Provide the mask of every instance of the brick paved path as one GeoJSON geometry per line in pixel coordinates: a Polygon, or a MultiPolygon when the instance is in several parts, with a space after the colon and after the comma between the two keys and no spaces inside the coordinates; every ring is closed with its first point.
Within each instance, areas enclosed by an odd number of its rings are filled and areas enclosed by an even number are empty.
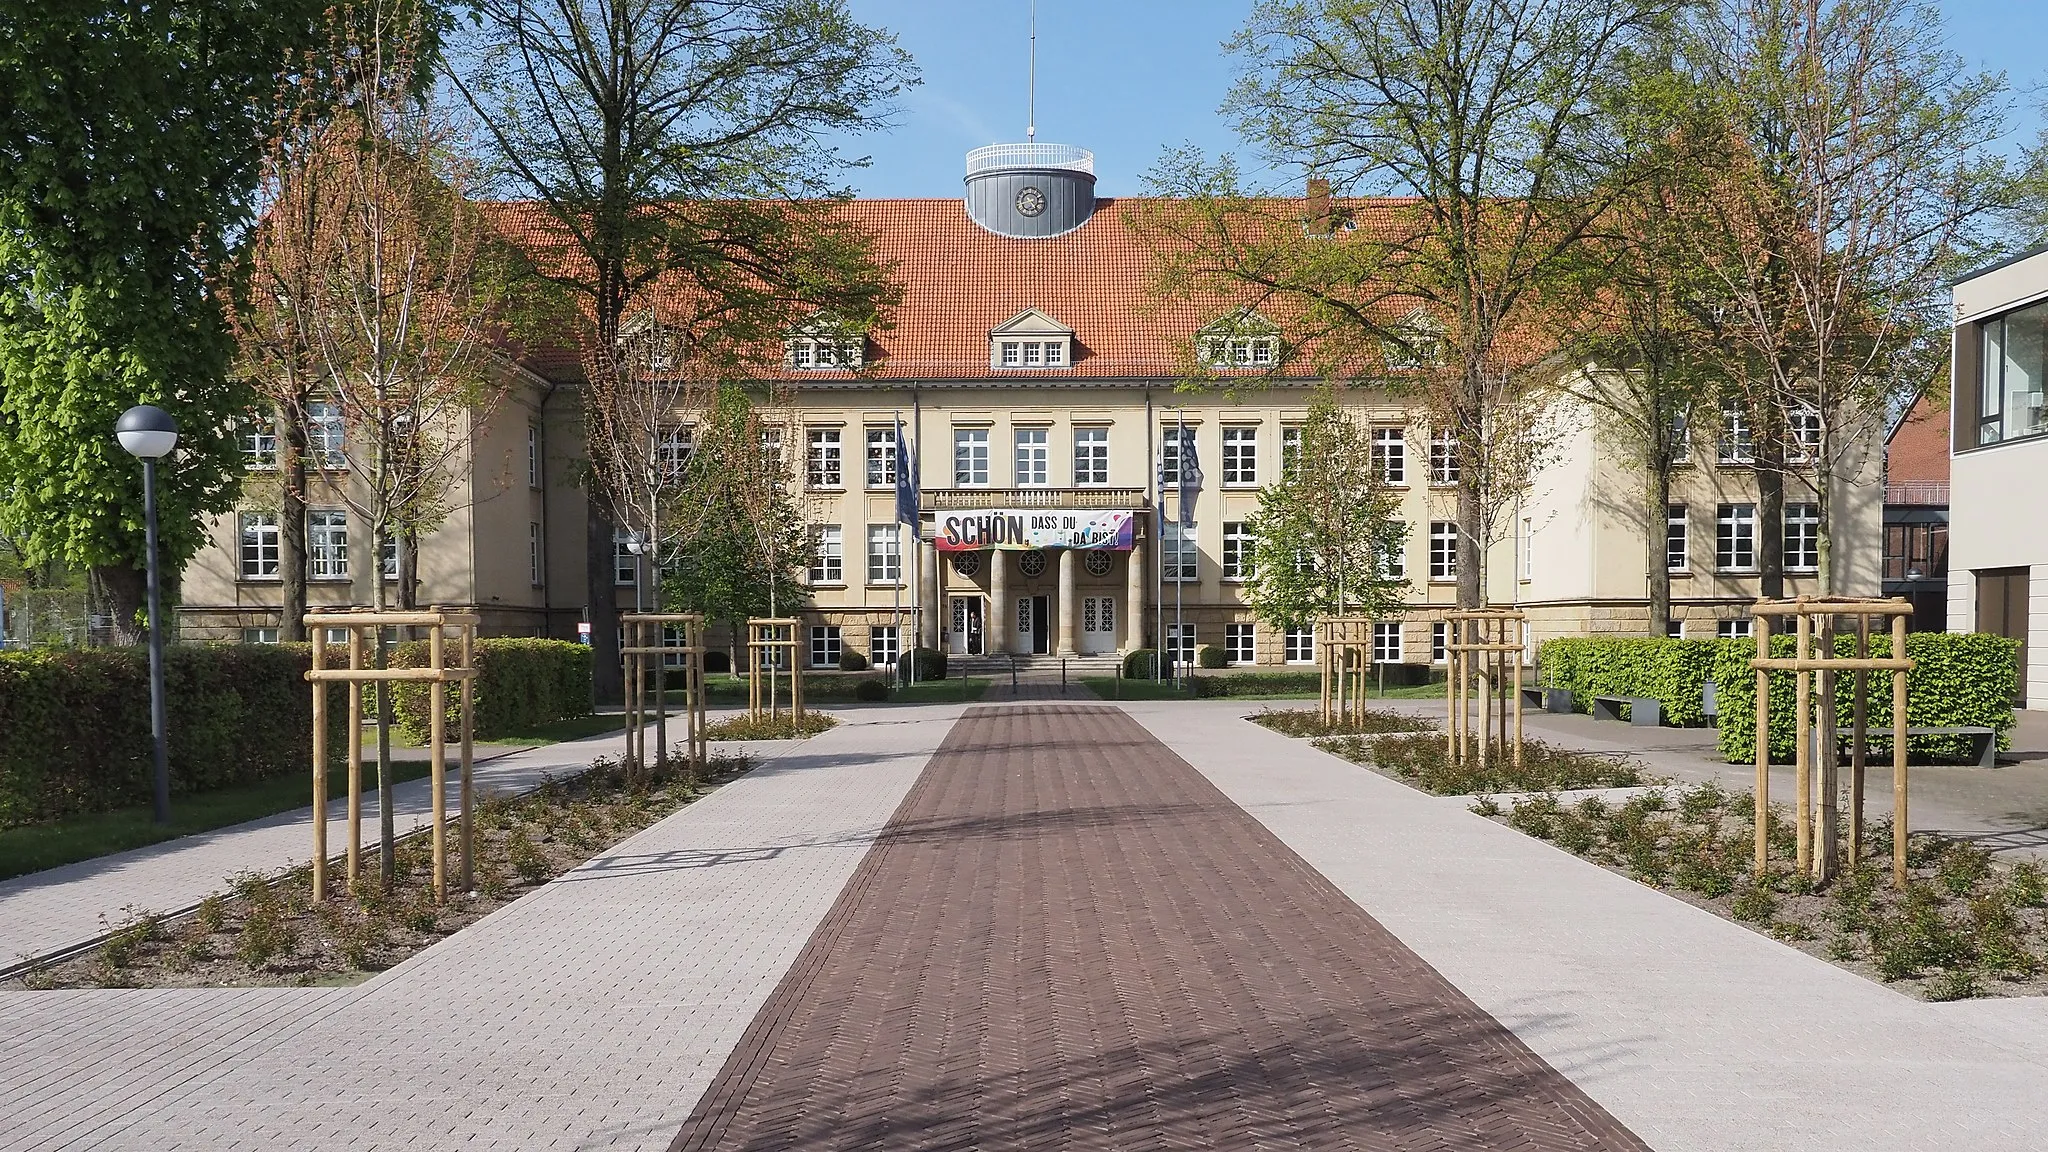
{"type": "Polygon", "coordinates": [[[1642,1149],[1647,1148],[1123,712],[1109,707],[975,708],[956,726],[675,1139],[671,1149],[982,1149],[1103,1148],[1642,1149]]]}

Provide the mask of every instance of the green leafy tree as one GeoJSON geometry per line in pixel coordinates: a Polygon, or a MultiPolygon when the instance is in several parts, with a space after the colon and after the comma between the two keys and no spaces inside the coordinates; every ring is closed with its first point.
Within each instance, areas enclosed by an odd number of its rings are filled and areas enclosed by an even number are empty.
{"type": "Polygon", "coordinates": [[[1284,462],[1281,479],[1260,493],[1259,509],[1245,523],[1254,541],[1244,594],[1257,616],[1277,627],[1305,627],[1326,616],[1352,614],[1380,617],[1399,609],[1409,586],[1405,579],[1390,574],[1405,547],[1408,529],[1400,513],[1399,495],[1387,486],[1371,455],[1368,431],[1339,405],[1334,395],[1326,390],[1314,400],[1302,429],[1299,455],[1284,462]]]}
{"type": "Polygon", "coordinates": [[[243,464],[233,425],[255,398],[228,374],[234,348],[217,296],[235,234],[248,220],[282,67],[295,50],[314,42],[324,0],[195,0],[178,4],[75,0],[7,0],[0,4],[0,525],[35,563],[54,559],[89,570],[103,603],[123,633],[131,633],[143,598],[144,539],[139,467],[114,442],[110,429],[126,407],[151,402],[173,414],[181,428],[180,447],[159,472],[163,560],[173,573],[202,546],[201,518],[230,507],[243,464]]]}

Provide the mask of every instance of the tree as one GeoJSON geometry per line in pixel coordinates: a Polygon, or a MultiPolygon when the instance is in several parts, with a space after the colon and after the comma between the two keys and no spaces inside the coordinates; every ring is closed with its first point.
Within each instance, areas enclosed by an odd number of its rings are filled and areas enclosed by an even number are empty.
{"type": "Polygon", "coordinates": [[[1174,154],[1154,170],[1154,186],[1187,202],[1160,244],[1168,287],[1281,303],[1292,315],[1299,352],[1420,392],[1431,426],[1456,437],[1459,604],[1481,604],[1484,550],[1525,490],[1544,448],[1526,419],[1545,410],[1535,399],[1550,371],[1531,303],[1629,181],[1604,114],[1604,93],[1618,84],[1619,53],[1671,6],[1658,0],[1262,0],[1230,46],[1246,63],[1225,109],[1273,167],[1306,169],[1317,181],[1307,226],[1275,226],[1269,202],[1243,192],[1234,163],[1174,154]],[[1326,203],[1330,186],[1340,195],[1412,196],[1412,202],[1343,219],[1350,206],[1326,203]]]}
{"type": "MultiPolygon", "coordinates": [[[[2015,179],[1990,146],[2004,133],[2007,113],[2003,75],[1973,73],[1944,43],[1940,12],[1919,0],[1722,0],[1696,10],[1688,24],[1684,63],[1713,94],[1727,162],[1694,207],[1705,226],[1690,230],[1699,264],[1712,281],[1703,312],[1713,320],[1724,374],[1735,384],[1734,402],[1751,417],[1764,481],[1779,494],[1787,481],[1808,488],[1817,503],[1819,580],[1824,594],[1840,592],[1833,512],[1846,473],[1866,466],[1886,423],[1943,371],[1950,342],[1943,284],[1987,253],[2000,210],[2011,206],[2015,179]]],[[[1765,509],[1762,543],[1774,556],[1780,535],[1774,508],[1765,509]]]]}
{"type": "MultiPolygon", "coordinates": [[[[594,443],[639,445],[637,422],[613,413],[640,408],[637,375],[621,362],[623,325],[655,294],[663,308],[655,318],[700,363],[736,360],[780,339],[792,319],[813,308],[865,327],[887,304],[891,292],[864,236],[833,212],[837,175],[855,164],[821,142],[826,134],[873,129],[885,123],[891,101],[916,77],[891,35],[855,22],[839,0],[474,0],[480,26],[453,83],[481,120],[504,181],[538,204],[549,228],[541,271],[575,299],[574,336],[582,352],[586,436],[594,443]]],[[[636,495],[612,490],[617,471],[599,466],[587,474],[589,607],[597,697],[614,700],[621,692],[611,574],[614,526],[636,495]]]]}
{"type": "Polygon", "coordinates": [[[202,545],[201,519],[229,508],[243,468],[234,425],[254,400],[246,385],[228,377],[233,342],[222,317],[218,290],[232,238],[247,221],[281,69],[293,52],[315,41],[322,0],[196,0],[179,4],[94,3],[89,0],[8,0],[0,5],[0,333],[0,523],[36,562],[55,559],[86,569],[121,634],[132,636],[143,597],[144,544],[139,467],[116,446],[110,431],[122,410],[145,401],[168,410],[181,425],[180,448],[158,475],[163,563],[174,574],[202,545]]]}
{"type": "Polygon", "coordinates": [[[1308,627],[1319,618],[1356,612],[1377,617],[1398,610],[1409,587],[1407,579],[1391,575],[1391,560],[1401,557],[1408,536],[1397,493],[1386,485],[1380,464],[1372,458],[1368,431],[1340,407],[1333,393],[1325,389],[1312,401],[1296,458],[1284,462],[1281,478],[1260,493],[1258,509],[1245,523],[1253,542],[1243,595],[1260,618],[1280,628],[1308,627]]]}

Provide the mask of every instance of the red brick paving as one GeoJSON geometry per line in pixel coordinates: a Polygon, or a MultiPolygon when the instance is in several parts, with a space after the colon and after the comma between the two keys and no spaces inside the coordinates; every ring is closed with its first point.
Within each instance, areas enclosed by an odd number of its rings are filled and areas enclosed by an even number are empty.
{"type": "Polygon", "coordinates": [[[1067,706],[970,710],[958,723],[674,1141],[671,1150],[862,1149],[1163,1149],[1186,1148],[1644,1150],[1643,1144],[1135,722],[1111,707],[1067,706]]]}

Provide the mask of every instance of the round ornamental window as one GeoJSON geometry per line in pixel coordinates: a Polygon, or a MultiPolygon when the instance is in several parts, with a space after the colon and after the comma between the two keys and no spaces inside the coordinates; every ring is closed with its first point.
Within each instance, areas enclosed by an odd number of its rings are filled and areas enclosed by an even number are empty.
{"type": "Polygon", "coordinates": [[[1021,554],[1018,561],[1019,569],[1022,575],[1027,578],[1038,578],[1046,572],[1048,565],[1046,554],[1039,550],[1031,550],[1021,554]]]}
{"type": "Polygon", "coordinates": [[[951,561],[954,570],[958,575],[971,578],[979,573],[981,565],[980,555],[976,552],[959,552],[953,554],[951,561]]]}
{"type": "Polygon", "coordinates": [[[1110,552],[1103,550],[1089,550],[1084,553],[1084,566],[1089,575],[1096,577],[1108,576],[1113,567],[1114,559],[1110,552]]]}
{"type": "Polygon", "coordinates": [[[1043,212],[1047,204],[1046,198],[1042,191],[1034,186],[1025,186],[1017,195],[1015,202],[1016,210],[1025,217],[1036,217],[1043,212]]]}

